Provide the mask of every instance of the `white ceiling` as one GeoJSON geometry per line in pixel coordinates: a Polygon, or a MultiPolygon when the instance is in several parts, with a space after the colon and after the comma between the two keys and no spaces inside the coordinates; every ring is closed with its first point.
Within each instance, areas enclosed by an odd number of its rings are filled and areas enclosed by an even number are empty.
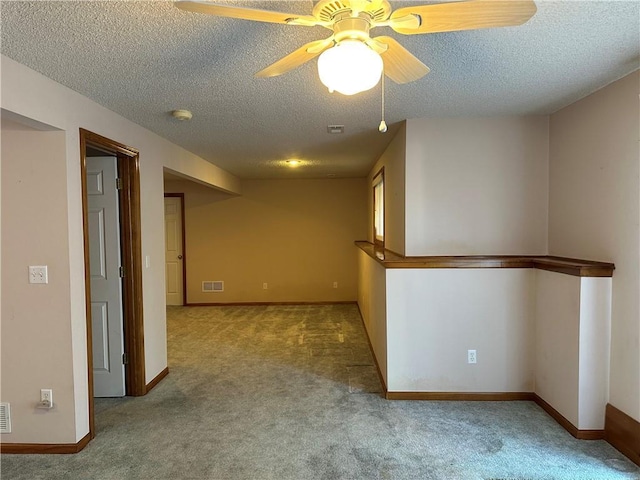
{"type": "MultiPolygon", "coordinates": [[[[243,178],[345,176],[364,176],[392,138],[393,126],[386,135],[376,132],[380,117],[380,88],[351,97],[328,93],[318,80],[315,60],[278,78],[256,79],[252,75],[308,41],[328,37],[329,31],[323,28],[260,23],[179,11],[171,2],[69,1],[1,1],[1,52],[243,178]],[[191,122],[178,122],[168,114],[176,108],[190,109],[194,116],[191,122]],[[310,163],[295,170],[282,168],[281,161],[295,156],[310,163]],[[330,135],[325,131],[328,124],[345,124],[345,135],[330,135]]],[[[415,83],[399,85],[386,81],[386,118],[389,125],[411,117],[549,114],[640,67],[640,1],[588,1],[566,0],[562,1],[537,1],[538,13],[524,26],[440,34],[402,36],[384,27],[371,34],[393,36],[430,68],[432,72],[415,83]]],[[[307,15],[312,10],[312,1],[220,2],[307,15]]],[[[433,2],[391,2],[393,7],[433,2]]]]}

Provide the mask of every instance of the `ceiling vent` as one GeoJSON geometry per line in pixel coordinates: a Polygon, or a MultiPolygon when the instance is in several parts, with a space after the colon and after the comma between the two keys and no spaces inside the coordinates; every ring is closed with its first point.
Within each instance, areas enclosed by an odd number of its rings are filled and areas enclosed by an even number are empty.
{"type": "Polygon", "coordinates": [[[205,292],[223,292],[224,290],[224,281],[203,281],[202,284],[202,291],[205,292]]]}
{"type": "Polygon", "coordinates": [[[11,433],[11,424],[10,407],[10,403],[0,403],[0,433],[11,433]]]}

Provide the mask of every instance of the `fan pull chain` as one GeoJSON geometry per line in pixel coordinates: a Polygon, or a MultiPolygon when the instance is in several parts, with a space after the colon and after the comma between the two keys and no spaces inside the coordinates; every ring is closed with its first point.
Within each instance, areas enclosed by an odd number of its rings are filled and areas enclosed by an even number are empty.
{"type": "Polygon", "coordinates": [[[381,81],[381,121],[379,125],[378,129],[380,133],[384,133],[387,131],[387,127],[386,123],[384,119],[385,111],[385,75],[383,70],[381,81]]]}

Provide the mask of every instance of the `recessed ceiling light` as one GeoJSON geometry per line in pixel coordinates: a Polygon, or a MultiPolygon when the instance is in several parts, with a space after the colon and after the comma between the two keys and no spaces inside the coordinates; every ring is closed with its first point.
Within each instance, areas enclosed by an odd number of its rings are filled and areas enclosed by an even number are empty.
{"type": "Polygon", "coordinates": [[[344,125],[328,125],[327,128],[327,132],[330,134],[340,134],[344,133],[344,125]]]}
{"type": "Polygon", "coordinates": [[[286,161],[287,166],[294,168],[300,166],[302,162],[299,160],[295,159],[291,159],[286,161]]]}
{"type": "Polygon", "coordinates": [[[182,121],[191,120],[192,118],[192,111],[182,109],[172,110],[171,115],[178,120],[182,121]]]}

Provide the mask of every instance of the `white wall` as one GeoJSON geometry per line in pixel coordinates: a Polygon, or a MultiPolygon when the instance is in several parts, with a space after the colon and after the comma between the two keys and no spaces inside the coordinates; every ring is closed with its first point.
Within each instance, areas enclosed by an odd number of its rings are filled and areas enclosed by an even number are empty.
{"type": "Polygon", "coordinates": [[[613,262],[616,266],[613,278],[610,383],[610,403],[640,422],[640,181],[639,150],[640,112],[639,107],[640,73],[636,72],[553,114],[550,120],[550,185],[549,232],[549,254],[613,262]]]}
{"type": "Polygon", "coordinates": [[[361,250],[358,250],[359,271],[358,294],[358,304],[379,368],[387,386],[387,319],[386,288],[386,269],[361,250]]]}
{"type": "Polygon", "coordinates": [[[470,255],[547,254],[548,160],[548,117],[535,117],[465,118],[412,119],[407,121],[406,169],[406,256],[439,255],[470,255]]]}
{"type": "MultiPolygon", "coordinates": [[[[150,267],[143,271],[143,294],[146,382],[150,381],[166,367],[166,324],[164,280],[163,166],[227,191],[239,193],[239,180],[215,166],[114,113],[73,91],[2,55],[1,62],[1,106],[3,110],[63,130],[65,138],[64,163],[59,166],[66,181],[56,185],[56,194],[64,199],[66,211],[64,216],[56,212],[51,221],[60,220],[60,227],[67,230],[62,245],[68,252],[69,284],[62,294],[69,300],[70,312],[50,310],[54,323],[65,315],[69,324],[68,337],[70,347],[62,343],[56,347],[59,351],[72,349],[73,367],[61,365],[63,369],[72,368],[72,380],[59,392],[62,398],[69,392],[74,399],[69,415],[65,416],[64,421],[75,425],[75,434],[63,439],[66,443],[79,441],[88,431],[88,404],[84,270],[79,138],[79,128],[84,128],[140,150],[142,241],[142,254],[150,258],[150,267]]],[[[11,366],[11,375],[17,375],[41,368],[36,362],[11,366]]],[[[14,418],[18,422],[33,425],[40,425],[41,417],[33,411],[24,418],[14,418]]],[[[21,389],[39,392],[43,385],[39,382],[20,385],[21,389]]],[[[10,237],[21,236],[21,232],[8,232],[3,228],[3,246],[10,237]]],[[[4,327],[18,320],[3,315],[3,342],[5,338],[4,327]]],[[[41,437],[35,436],[20,441],[39,442],[41,437]]],[[[45,206],[49,197],[43,194],[38,198],[45,206]]],[[[2,378],[9,372],[4,361],[2,367],[2,378]]],[[[9,435],[4,435],[3,442],[13,442],[9,435]]],[[[3,158],[3,171],[5,163],[11,158],[3,158]]],[[[2,395],[12,394],[3,389],[2,395]]]]}
{"type": "Polygon", "coordinates": [[[533,318],[533,269],[387,269],[387,297],[388,391],[457,392],[529,392],[533,390],[534,381],[533,318]],[[477,350],[477,364],[467,364],[467,352],[470,348],[477,350]]]}

